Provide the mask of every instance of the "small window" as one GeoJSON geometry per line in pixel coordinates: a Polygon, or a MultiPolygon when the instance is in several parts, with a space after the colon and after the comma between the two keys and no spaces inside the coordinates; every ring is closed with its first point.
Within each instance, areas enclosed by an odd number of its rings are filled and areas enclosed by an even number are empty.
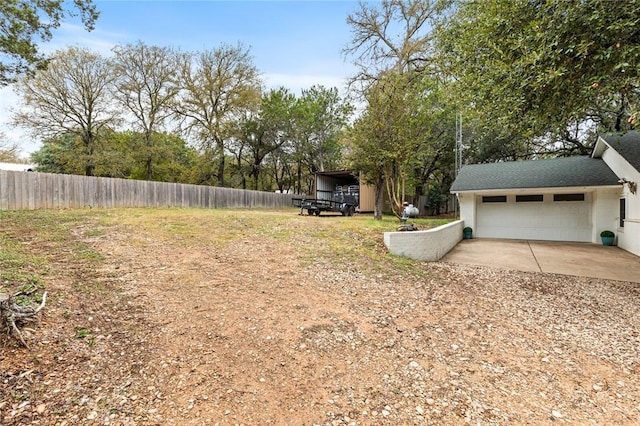
{"type": "Polygon", "coordinates": [[[485,203],[506,203],[508,197],[504,196],[483,196],[482,198],[482,202],[485,203]]]}
{"type": "Polygon", "coordinates": [[[516,198],[516,202],[542,202],[543,200],[543,196],[542,194],[539,194],[535,195],[517,195],[516,198]]]}
{"type": "Polygon", "coordinates": [[[577,193],[575,194],[554,194],[554,201],[584,201],[585,199],[585,194],[583,193],[577,193]]]}
{"type": "Polygon", "coordinates": [[[625,198],[621,198],[619,204],[620,211],[619,218],[620,216],[619,223],[619,227],[624,227],[624,222],[626,218],[626,200],[625,198]]]}

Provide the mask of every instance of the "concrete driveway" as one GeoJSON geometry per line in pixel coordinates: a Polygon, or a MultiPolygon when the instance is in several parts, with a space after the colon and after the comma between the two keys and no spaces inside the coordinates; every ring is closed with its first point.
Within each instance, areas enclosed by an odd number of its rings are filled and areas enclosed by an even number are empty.
{"type": "Polygon", "coordinates": [[[586,243],[555,242],[493,239],[471,239],[462,241],[440,260],[444,262],[479,265],[524,271],[543,272],[599,278],[640,283],[640,258],[615,246],[604,246],[596,244],[586,243]]]}

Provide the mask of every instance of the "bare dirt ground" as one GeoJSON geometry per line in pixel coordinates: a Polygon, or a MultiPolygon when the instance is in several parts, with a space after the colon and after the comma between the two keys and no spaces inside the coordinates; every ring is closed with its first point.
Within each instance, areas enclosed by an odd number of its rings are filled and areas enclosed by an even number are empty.
{"type": "Polygon", "coordinates": [[[50,300],[39,322],[26,332],[30,351],[10,342],[0,343],[0,425],[268,425],[579,424],[609,425],[640,424],[640,286],[632,283],[438,263],[414,263],[386,256],[379,234],[371,235],[343,225],[349,218],[300,217],[292,213],[218,213],[213,217],[183,215],[167,210],[148,219],[143,212],[132,218],[123,213],[74,227],[72,236],[100,254],[100,260],[91,262],[26,230],[6,230],[31,250],[50,253],[51,273],[46,279],[50,300]],[[353,252],[341,250],[347,240],[357,248],[353,252]]]}

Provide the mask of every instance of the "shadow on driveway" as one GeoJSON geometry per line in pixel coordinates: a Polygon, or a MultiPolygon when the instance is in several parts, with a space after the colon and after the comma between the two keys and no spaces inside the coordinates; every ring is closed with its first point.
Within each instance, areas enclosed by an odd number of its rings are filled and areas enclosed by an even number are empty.
{"type": "Polygon", "coordinates": [[[471,239],[462,241],[440,260],[444,262],[488,266],[498,268],[537,272],[544,272],[633,282],[640,283],[640,258],[617,247],[585,243],[535,241],[490,239],[471,239]]]}

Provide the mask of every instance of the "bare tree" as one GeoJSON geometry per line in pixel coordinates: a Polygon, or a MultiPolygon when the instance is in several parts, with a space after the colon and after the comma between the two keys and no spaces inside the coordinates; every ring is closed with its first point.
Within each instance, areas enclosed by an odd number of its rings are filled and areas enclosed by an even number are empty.
{"type": "Polygon", "coordinates": [[[400,73],[410,70],[424,71],[432,65],[432,57],[433,29],[442,13],[450,6],[452,0],[383,0],[381,4],[360,3],[360,9],[346,18],[351,28],[351,42],[342,52],[347,56],[354,57],[354,62],[359,72],[352,78],[352,83],[357,82],[363,83],[365,88],[387,71],[392,69],[400,73]]]}
{"type": "Polygon", "coordinates": [[[19,160],[18,156],[19,150],[17,143],[11,143],[6,140],[6,135],[0,131],[0,161],[7,162],[13,162],[19,160]]]}
{"type": "Polygon", "coordinates": [[[135,44],[116,47],[114,68],[117,76],[116,85],[116,98],[133,114],[134,120],[133,125],[139,129],[143,135],[146,152],[143,153],[147,180],[151,180],[153,175],[154,150],[152,135],[157,131],[163,130],[163,126],[167,120],[173,113],[171,106],[179,91],[178,78],[176,71],[179,67],[179,54],[170,48],[153,46],[148,46],[139,41],[135,44]]]}
{"type": "Polygon", "coordinates": [[[38,73],[32,77],[27,77],[18,82],[16,90],[22,98],[24,107],[12,117],[14,124],[27,128],[37,137],[44,138],[73,134],[81,140],[85,175],[93,176],[95,165],[94,151],[101,132],[116,121],[117,115],[112,105],[111,87],[114,74],[111,69],[111,64],[103,57],[86,49],[73,47],[66,50],[56,52],[52,58],[47,69],[38,73]]]}
{"type": "MultiPolygon", "coordinates": [[[[248,50],[241,45],[234,46],[223,45],[219,48],[192,55],[184,62],[181,70],[182,90],[176,111],[183,117],[183,128],[198,139],[203,154],[209,156],[212,163],[217,162],[217,171],[213,173],[219,186],[224,186],[225,158],[226,144],[235,131],[234,121],[240,118],[243,112],[260,100],[260,86],[259,73],[253,62],[248,50]]],[[[202,183],[210,180],[213,176],[205,176],[202,183]]]]}

